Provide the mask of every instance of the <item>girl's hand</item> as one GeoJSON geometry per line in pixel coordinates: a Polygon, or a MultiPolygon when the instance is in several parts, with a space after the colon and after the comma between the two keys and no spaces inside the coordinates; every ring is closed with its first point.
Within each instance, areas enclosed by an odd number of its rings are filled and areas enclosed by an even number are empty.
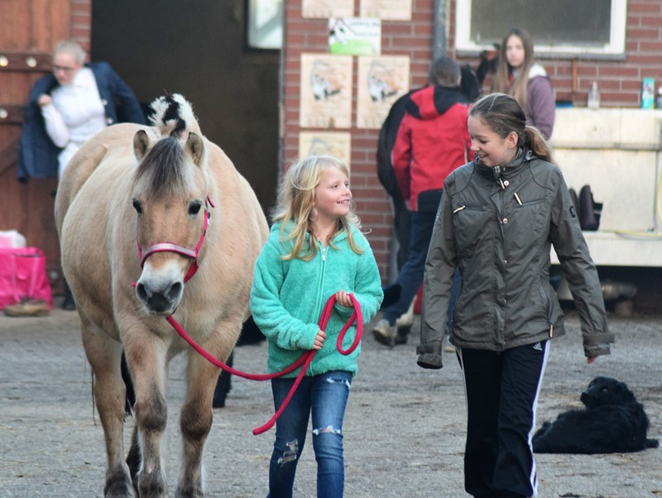
{"type": "Polygon", "coordinates": [[[326,336],[325,332],[321,330],[319,330],[315,338],[313,349],[314,350],[318,350],[322,349],[326,336]]]}
{"type": "Polygon", "coordinates": [[[340,290],[335,294],[336,300],[341,306],[349,308],[353,308],[355,306],[354,305],[350,297],[349,298],[350,294],[345,292],[345,291],[340,290]]]}

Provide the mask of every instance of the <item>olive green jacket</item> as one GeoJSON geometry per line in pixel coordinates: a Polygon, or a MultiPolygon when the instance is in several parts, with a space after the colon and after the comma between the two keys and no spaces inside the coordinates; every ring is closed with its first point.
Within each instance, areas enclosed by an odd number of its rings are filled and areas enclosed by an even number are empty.
{"type": "Polygon", "coordinates": [[[581,231],[575,210],[561,172],[557,167],[536,157],[522,148],[515,159],[505,166],[490,169],[477,159],[457,169],[447,178],[426,262],[421,327],[421,344],[418,348],[419,365],[429,368],[441,368],[441,346],[455,268],[459,267],[463,282],[454,313],[450,342],[460,348],[500,351],[564,335],[563,316],[556,294],[549,281],[550,247],[554,247],[573,296],[580,317],[585,356],[609,355],[613,334],[609,334],[598,274],[581,231]]]}

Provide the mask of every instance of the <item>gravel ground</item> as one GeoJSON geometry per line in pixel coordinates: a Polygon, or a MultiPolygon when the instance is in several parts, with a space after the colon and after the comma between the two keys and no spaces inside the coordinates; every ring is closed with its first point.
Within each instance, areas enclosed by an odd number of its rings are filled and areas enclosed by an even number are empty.
{"type": "MultiPolygon", "coordinates": [[[[92,405],[90,368],[83,353],[76,313],[56,309],[46,318],[10,318],[0,314],[0,497],[102,497],[106,461],[102,429],[92,405]]],[[[423,370],[416,366],[414,350],[417,337],[410,337],[410,344],[390,350],[376,343],[366,328],[359,373],[354,381],[345,422],[346,497],[372,498],[393,497],[464,497],[462,468],[466,416],[461,374],[453,353],[445,353],[445,367],[440,371],[423,370]]],[[[612,355],[587,366],[582,356],[577,315],[569,310],[567,320],[569,334],[553,341],[538,410],[538,420],[554,419],[559,412],[579,405],[579,393],[595,375],[608,375],[626,382],[644,405],[651,420],[649,437],[662,438],[662,389],[659,358],[662,341],[662,314],[609,319],[617,338],[612,355]]],[[[273,431],[254,437],[250,431],[268,420],[273,410],[269,384],[234,378],[226,408],[216,410],[205,456],[207,497],[266,497],[273,431]]],[[[539,497],[637,498],[662,496],[662,449],[651,449],[640,453],[587,456],[575,455],[538,455],[536,459],[540,479],[539,497]]],[[[184,390],[184,356],[174,359],[168,384],[169,420],[164,447],[170,490],[174,494],[181,449],[177,417],[184,390]]],[[[315,461],[310,443],[301,457],[295,488],[295,497],[315,497],[315,461]]],[[[266,349],[264,344],[237,348],[234,367],[251,372],[265,371],[266,349]]],[[[127,420],[127,444],[132,420],[127,420]]]]}

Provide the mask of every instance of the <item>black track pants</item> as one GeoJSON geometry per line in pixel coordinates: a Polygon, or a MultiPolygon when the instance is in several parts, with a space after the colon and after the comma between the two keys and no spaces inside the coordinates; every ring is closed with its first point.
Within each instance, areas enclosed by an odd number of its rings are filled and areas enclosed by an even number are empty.
{"type": "Polygon", "coordinates": [[[536,469],[531,446],[531,439],[535,425],[535,413],[539,392],[548,354],[548,342],[542,342],[510,349],[500,353],[481,350],[458,349],[457,354],[464,377],[468,416],[467,437],[465,452],[465,490],[474,497],[529,497],[537,493],[537,482],[536,469]]]}

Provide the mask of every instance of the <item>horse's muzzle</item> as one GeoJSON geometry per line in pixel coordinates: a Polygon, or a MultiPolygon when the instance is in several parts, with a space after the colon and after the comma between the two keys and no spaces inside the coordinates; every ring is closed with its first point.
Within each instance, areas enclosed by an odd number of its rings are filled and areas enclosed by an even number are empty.
{"type": "Polygon", "coordinates": [[[177,278],[168,278],[167,276],[147,271],[143,273],[136,285],[136,295],[141,302],[145,305],[150,314],[163,315],[173,314],[182,299],[184,287],[184,283],[181,277],[177,278]]]}

